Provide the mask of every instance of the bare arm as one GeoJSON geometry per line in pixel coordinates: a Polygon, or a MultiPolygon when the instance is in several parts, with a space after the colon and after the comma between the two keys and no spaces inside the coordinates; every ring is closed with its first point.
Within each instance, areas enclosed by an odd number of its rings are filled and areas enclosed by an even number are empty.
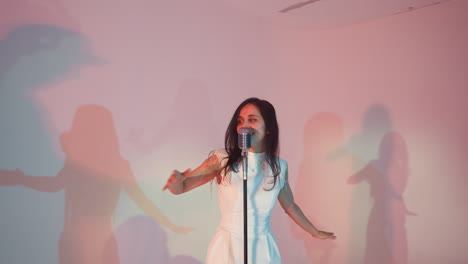
{"type": "Polygon", "coordinates": [[[332,233],[318,230],[308,219],[303,213],[299,206],[295,203],[294,199],[293,194],[289,185],[288,180],[288,174],[286,170],[285,184],[281,190],[279,194],[278,199],[282,207],[291,219],[298,225],[303,229],[316,238],[323,239],[336,239],[336,236],[332,233]]]}
{"type": "Polygon", "coordinates": [[[164,190],[168,189],[174,194],[181,194],[191,190],[206,183],[210,181],[215,177],[216,177],[217,173],[221,168],[221,164],[215,154],[207,159],[193,171],[187,170],[182,173],[176,170],[172,173],[163,189],[164,190]]]}

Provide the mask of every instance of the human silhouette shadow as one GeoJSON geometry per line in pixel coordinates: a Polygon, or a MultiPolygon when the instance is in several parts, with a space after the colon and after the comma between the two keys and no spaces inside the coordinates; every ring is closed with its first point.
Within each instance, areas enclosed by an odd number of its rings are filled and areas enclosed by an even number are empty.
{"type": "Polygon", "coordinates": [[[31,176],[23,174],[20,170],[12,171],[0,170],[0,185],[18,185],[44,192],[56,192],[64,189],[65,195],[64,222],[58,245],[60,263],[67,264],[119,264],[119,258],[117,245],[112,228],[112,218],[121,192],[125,191],[128,195],[141,209],[147,215],[167,228],[180,233],[189,232],[191,228],[180,227],[173,224],[163,215],[152,201],[148,199],[139,187],[134,177],[129,164],[120,154],[118,140],[110,110],[98,105],[85,105],[79,107],[75,115],[71,129],[60,136],[61,146],[66,157],[63,167],[55,176],[31,176]]]}
{"type": "Polygon", "coordinates": [[[168,245],[168,237],[165,231],[161,228],[159,224],[149,217],[140,215],[131,218],[118,226],[115,230],[115,236],[118,242],[121,260],[121,264],[152,264],[156,263],[161,264],[200,264],[202,263],[190,256],[182,255],[178,255],[171,258],[168,245]]]}
{"type": "MultiPolygon", "coordinates": [[[[0,169],[10,169],[21,168],[28,173],[38,175],[54,175],[61,166],[63,162],[59,152],[58,136],[44,113],[44,108],[36,98],[37,91],[48,87],[67,78],[84,66],[101,62],[91,52],[87,38],[78,32],[56,26],[40,24],[24,24],[8,31],[0,41],[0,169]]],[[[56,216],[62,214],[63,200],[62,193],[47,196],[22,188],[11,187],[0,189],[0,209],[1,213],[0,218],[0,263],[57,263],[57,253],[54,247],[62,229],[61,222],[56,216]],[[36,208],[48,208],[47,213],[36,208]],[[15,200],[15,208],[8,201],[15,200]]]]}
{"type": "Polygon", "coordinates": [[[0,164],[0,168],[17,167],[28,169],[40,174],[44,172],[44,167],[50,167],[53,161],[60,162],[52,153],[52,143],[44,126],[48,121],[41,114],[41,107],[34,98],[35,91],[47,87],[53,83],[67,78],[67,74],[71,73],[83,66],[92,63],[97,63],[101,61],[93,55],[89,48],[87,39],[79,33],[55,26],[45,25],[23,25],[9,32],[0,42],[0,94],[1,150],[2,154],[0,164]]]}
{"type": "Polygon", "coordinates": [[[348,178],[348,184],[357,184],[363,181],[368,181],[370,188],[370,195],[373,199],[373,204],[369,216],[366,234],[366,245],[364,257],[364,264],[378,263],[387,264],[408,264],[408,246],[405,223],[406,221],[406,216],[415,214],[407,210],[403,196],[409,177],[408,151],[403,136],[396,132],[389,132],[383,138],[380,145],[378,158],[369,162],[364,168],[348,178]]]}
{"type": "MultiPolygon", "coordinates": [[[[328,158],[332,161],[336,161],[348,156],[351,160],[351,174],[362,169],[371,160],[376,158],[380,142],[385,134],[392,130],[392,121],[390,112],[385,105],[379,104],[373,104],[367,108],[362,119],[360,130],[349,138],[344,144],[331,153],[328,158]]],[[[367,186],[360,185],[353,188],[349,204],[349,226],[350,234],[348,240],[348,251],[347,256],[349,262],[358,263],[362,263],[362,252],[364,251],[366,226],[366,216],[372,205],[367,194],[368,191],[367,186]]]]}

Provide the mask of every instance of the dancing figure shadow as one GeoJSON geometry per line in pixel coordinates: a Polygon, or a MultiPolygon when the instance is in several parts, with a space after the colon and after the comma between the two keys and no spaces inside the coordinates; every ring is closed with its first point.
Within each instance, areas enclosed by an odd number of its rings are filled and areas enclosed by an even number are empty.
{"type": "Polygon", "coordinates": [[[408,264],[408,246],[405,223],[408,215],[417,215],[407,210],[403,196],[408,181],[409,175],[408,155],[405,141],[401,134],[394,132],[389,132],[382,139],[379,149],[379,155],[376,160],[372,160],[362,169],[347,179],[349,184],[357,184],[363,181],[367,181],[370,186],[370,194],[373,199],[373,204],[370,213],[367,227],[366,238],[366,245],[364,257],[364,264],[382,263],[395,264],[408,264]]]}
{"type": "MultiPolygon", "coordinates": [[[[0,43],[0,168],[5,169],[20,168],[26,172],[37,175],[53,175],[61,168],[63,161],[59,148],[58,135],[44,111],[44,107],[37,98],[38,92],[65,80],[77,73],[84,67],[103,62],[92,51],[88,38],[81,33],[63,27],[43,24],[21,24],[11,29],[4,25],[0,26],[2,36],[0,43]]],[[[62,229],[60,218],[54,216],[63,214],[63,193],[59,192],[53,195],[46,195],[18,187],[0,188],[0,209],[2,213],[0,217],[0,263],[57,263],[55,246],[62,229]],[[36,209],[44,207],[48,208],[47,212],[36,209]],[[15,206],[11,206],[10,200],[15,200],[15,206]]],[[[7,4],[5,11],[22,0],[7,4]]]]}
{"type": "Polygon", "coordinates": [[[0,170],[0,185],[18,185],[44,192],[56,192],[64,189],[65,195],[64,222],[58,245],[60,263],[67,264],[120,264],[117,244],[112,229],[112,219],[121,191],[125,191],[128,195],[141,209],[144,213],[165,227],[175,232],[181,233],[190,232],[191,228],[177,226],[167,219],[157,207],[143,192],[139,187],[131,170],[129,163],[121,155],[111,112],[102,106],[94,105],[83,105],[77,111],[71,129],[61,135],[60,141],[62,149],[66,156],[63,168],[54,176],[34,176],[26,175],[22,171],[0,170]]]}

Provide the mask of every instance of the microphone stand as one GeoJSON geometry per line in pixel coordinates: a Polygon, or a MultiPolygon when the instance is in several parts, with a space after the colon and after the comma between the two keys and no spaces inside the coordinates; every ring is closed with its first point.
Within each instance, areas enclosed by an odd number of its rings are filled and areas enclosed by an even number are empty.
{"type": "Polygon", "coordinates": [[[248,264],[248,239],[247,219],[248,221],[247,212],[247,173],[248,169],[247,150],[243,148],[242,152],[242,156],[243,162],[242,160],[243,174],[243,207],[244,229],[244,264],[248,264]]]}
{"type": "Polygon", "coordinates": [[[247,175],[248,169],[248,149],[250,148],[251,142],[250,136],[253,132],[251,128],[243,127],[238,130],[238,141],[239,147],[242,151],[242,156],[243,178],[243,205],[244,239],[244,264],[248,264],[248,230],[247,226],[248,222],[247,223],[248,218],[247,213],[247,179],[248,179],[247,175]]]}

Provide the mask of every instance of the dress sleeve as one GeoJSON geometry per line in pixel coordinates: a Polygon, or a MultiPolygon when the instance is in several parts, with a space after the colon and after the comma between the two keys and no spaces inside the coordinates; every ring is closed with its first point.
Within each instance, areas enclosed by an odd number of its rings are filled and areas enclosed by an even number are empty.
{"type": "Polygon", "coordinates": [[[288,163],[284,160],[280,160],[281,171],[280,176],[279,183],[280,181],[280,189],[282,189],[284,187],[285,183],[288,179],[288,163]]]}
{"type": "Polygon", "coordinates": [[[209,156],[216,156],[221,165],[224,166],[226,164],[227,160],[227,152],[223,149],[212,150],[209,156]]]}

